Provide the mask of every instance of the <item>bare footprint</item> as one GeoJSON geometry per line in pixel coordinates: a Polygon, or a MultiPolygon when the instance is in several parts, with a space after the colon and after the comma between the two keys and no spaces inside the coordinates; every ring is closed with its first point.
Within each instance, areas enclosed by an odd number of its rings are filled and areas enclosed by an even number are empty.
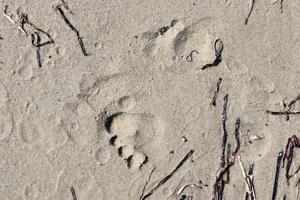
{"type": "Polygon", "coordinates": [[[107,117],[105,123],[105,127],[108,132],[112,135],[110,140],[110,144],[114,146],[117,150],[120,157],[126,161],[128,167],[134,169],[140,168],[144,164],[148,161],[148,157],[142,152],[143,146],[146,145],[152,141],[155,135],[156,131],[156,123],[155,119],[152,115],[144,114],[121,113],[117,113],[107,117]]]}

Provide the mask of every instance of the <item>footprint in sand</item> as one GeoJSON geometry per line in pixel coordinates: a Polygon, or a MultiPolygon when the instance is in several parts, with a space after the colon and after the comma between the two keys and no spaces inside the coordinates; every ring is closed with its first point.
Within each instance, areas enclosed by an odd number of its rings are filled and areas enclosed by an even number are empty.
{"type": "Polygon", "coordinates": [[[171,23],[171,25],[164,29],[163,35],[159,33],[161,32],[149,31],[142,34],[142,38],[146,41],[144,45],[143,51],[146,56],[158,62],[158,64],[170,64],[176,61],[181,61],[185,59],[192,51],[197,51],[199,55],[194,55],[193,61],[197,62],[199,67],[203,66],[208,63],[210,63],[214,60],[215,56],[214,48],[213,47],[214,43],[219,36],[217,34],[215,30],[216,25],[212,22],[211,18],[206,17],[199,20],[194,23],[189,23],[184,20],[180,21],[174,20],[171,23]],[[163,61],[165,63],[159,63],[163,61]]]}
{"type": "Polygon", "coordinates": [[[148,157],[141,151],[143,146],[151,142],[153,139],[157,130],[156,129],[156,125],[157,121],[154,116],[147,114],[141,114],[129,113],[121,112],[108,116],[105,120],[104,124],[106,131],[111,134],[110,143],[112,145],[116,148],[118,153],[120,157],[126,161],[128,168],[136,169],[139,168],[148,161],[148,157]]]}
{"type": "Polygon", "coordinates": [[[19,120],[17,124],[17,130],[21,141],[29,145],[40,142],[41,137],[41,133],[34,121],[27,117],[27,118],[19,120]]]}

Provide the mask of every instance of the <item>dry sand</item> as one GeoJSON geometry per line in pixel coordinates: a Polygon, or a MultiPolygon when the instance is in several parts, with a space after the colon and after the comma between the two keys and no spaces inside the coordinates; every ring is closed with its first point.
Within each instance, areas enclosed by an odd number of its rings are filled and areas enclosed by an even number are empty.
{"type": "MultiPolygon", "coordinates": [[[[76,200],[113,200],[165,199],[169,200],[184,199],[184,195],[189,199],[199,200],[213,199],[213,190],[220,167],[223,137],[222,116],[225,95],[228,94],[226,130],[228,134],[224,165],[236,161],[230,168],[230,182],[225,186],[223,199],[245,199],[247,189],[239,161],[240,157],[247,174],[250,165],[254,163],[253,174],[256,200],[272,199],[278,153],[285,150],[288,139],[293,135],[300,135],[300,115],[294,114],[287,121],[285,116],[268,114],[265,110],[280,111],[290,109],[283,107],[283,101],[288,103],[300,94],[299,70],[300,6],[299,1],[256,1],[246,26],[245,20],[251,8],[251,1],[227,0],[134,0],[130,1],[114,0],[65,1],[74,14],[69,13],[60,5],[66,16],[79,31],[89,56],[83,56],[76,35],[66,24],[57,9],[58,2],[50,0],[21,0],[15,1],[1,0],[1,9],[8,5],[7,12],[17,24],[13,25],[3,14],[0,21],[0,73],[1,77],[0,90],[1,115],[0,120],[0,200],[76,200]],[[26,13],[30,22],[49,33],[55,42],[41,47],[41,68],[37,64],[36,49],[32,44],[31,35],[36,30],[26,22],[24,27],[28,37],[17,27],[20,21],[17,14],[26,13]],[[237,154],[232,153],[236,146],[234,131],[237,117],[241,119],[239,132],[240,148],[237,154]],[[159,186],[156,185],[172,171],[192,149],[194,153],[185,159],[175,172],[159,186]],[[216,55],[222,58],[221,62],[216,66],[201,70],[203,66],[214,61],[216,55]],[[216,106],[210,105],[220,77],[222,78],[216,100],[216,106]],[[188,187],[176,198],[176,193],[188,183],[196,187],[188,187]],[[144,194],[141,199],[143,187],[149,178],[144,194]],[[147,193],[154,188],[153,194],[147,198],[147,193]],[[215,51],[214,44],[220,38],[215,51]],[[231,143],[231,153],[227,151],[231,143]]],[[[286,168],[279,168],[277,199],[296,199],[298,175],[290,179],[290,186],[285,183],[286,168]]],[[[290,171],[291,175],[300,163],[296,147],[290,171]]],[[[300,111],[300,105],[298,101],[290,107],[292,111],[300,111]]],[[[46,35],[39,32],[42,42],[47,41],[46,35]]]]}

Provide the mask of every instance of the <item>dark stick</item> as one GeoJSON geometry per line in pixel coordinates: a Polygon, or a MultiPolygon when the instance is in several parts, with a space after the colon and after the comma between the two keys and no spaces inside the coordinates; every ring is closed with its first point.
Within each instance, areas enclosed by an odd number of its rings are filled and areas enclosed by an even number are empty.
{"type": "Polygon", "coordinates": [[[283,0],[280,0],[280,10],[282,14],[283,12],[283,0]]]}
{"type": "Polygon", "coordinates": [[[246,176],[246,181],[249,188],[249,192],[246,192],[246,194],[245,199],[248,200],[254,200],[256,199],[255,190],[253,179],[254,164],[251,164],[249,168],[248,173],[246,176]]]}
{"type": "Polygon", "coordinates": [[[214,106],[216,106],[216,100],[220,89],[221,81],[222,83],[222,78],[219,78],[218,80],[216,89],[213,96],[212,100],[210,104],[214,106]]]}
{"type": "Polygon", "coordinates": [[[273,115],[295,115],[300,114],[300,111],[271,111],[267,110],[266,112],[273,115]]]}
{"type": "Polygon", "coordinates": [[[281,161],[283,157],[283,153],[282,151],[278,153],[278,155],[276,165],[275,177],[274,181],[273,190],[272,196],[272,200],[276,200],[277,191],[278,187],[278,182],[279,178],[280,170],[281,161]]]}
{"type": "Polygon", "coordinates": [[[71,188],[70,188],[73,199],[73,200],[77,200],[77,198],[74,187],[72,185],[71,188]]]}
{"type": "Polygon", "coordinates": [[[69,20],[65,15],[62,9],[58,6],[57,7],[57,8],[61,16],[65,22],[71,29],[72,31],[76,33],[77,38],[83,54],[85,56],[87,56],[91,54],[87,53],[83,42],[79,32],[72,24],[69,20]]]}
{"type": "Polygon", "coordinates": [[[142,199],[144,195],[146,188],[146,187],[148,184],[150,180],[152,175],[156,168],[154,167],[151,171],[145,184],[143,188],[142,193],[140,197],[140,199],[142,199]]]}
{"type": "Polygon", "coordinates": [[[38,33],[36,32],[35,32],[31,34],[32,40],[32,45],[36,47],[36,54],[37,62],[40,69],[42,67],[41,60],[40,49],[40,45],[41,39],[38,33]],[[36,39],[36,44],[35,42],[36,39]]]}
{"type": "Polygon", "coordinates": [[[293,161],[294,147],[300,148],[300,141],[297,137],[297,136],[294,135],[290,138],[289,138],[286,146],[284,155],[283,159],[283,163],[282,167],[284,168],[286,162],[286,177],[287,185],[289,185],[289,179],[293,177],[296,173],[298,170],[298,168],[294,174],[290,175],[290,171],[291,165],[293,161]]]}
{"type": "Polygon", "coordinates": [[[251,0],[251,7],[249,12],[245,20],[245,25],[249,24],[248,23],[248,21],[253,10],[255,2],[255,0],[251,0]]]}
{"type": "Polygon", "coordinates": [[[223,110],[222,115],[222,119],[223,133],[222,148],[221,161],[221,165],[219,166],[224,167],[225,165],[225,155],[227,140],[228,134],[226,129],[227,113],[228,96],[228,94],[226,94],[224,98],[223,110]]]}
{"type": "Polygon", "coordinates": [[[238,118],[236,119],[235,128],[235,132],[234,132],[236,143],[237,143],[236,148],[234,152],[234,154],[235,156],[238,152],[240,148],[240,143],[239,134],[240,130],[239,132],[240,128],[240,118],[238,118]]]}
{"type": "Polygon", "coordinates": [[[204,65],[201,69],[203,70],[207,68],[218,66],[222,61],[222,57],[223,45],[222,41],[219,39],[217,39],[214,44],[215,56],[215,61],[214,59],[213,63],[211,63],[204,65]],[[217,48],[218,43],[220,45],[220,49],[217,48]]]}
{"type": "Polygon", "coordinates": [[[191,150],[189,152],[181,161],[172,172],[165,177],[156,185],[146,194],[140,199],[143,200],[144,200],[151,196],[153,193],[155,191],[161,186],[169,180],[179,169],[188,159],[193,153],[195,151],[191,150]]]}
{"type": "Polygon", "coordinates": [[[284,193],[283,200],[286,200],[287,199],[287,195],[285,194],[284,193]]]}

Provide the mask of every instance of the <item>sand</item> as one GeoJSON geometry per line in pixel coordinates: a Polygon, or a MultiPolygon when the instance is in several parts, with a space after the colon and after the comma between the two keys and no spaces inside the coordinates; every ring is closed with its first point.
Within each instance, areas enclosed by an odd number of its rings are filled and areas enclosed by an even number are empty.
{"type": "MultiPolygon", "coordinates": [[[[73,15],[59,1],[45,0],[23,0],[15,1],[1,0],[1,10],[7,5],[7,13],[16,22],[15,26],[2,14],[0,22],[0,105],[0,200],[107,200],[126,200],[155,199],[164,200],[189,199],[199,200],[214,199],[214,188],[224,186],[224,195],[218,199],[245,199],[246,192],[253,189],[247,187],[241,166],[242,162],[249,180],[253,180],[256,200],[275,199],[296,199],[298,188],[296,184],[300,176],[296,174],[287,186],[285,174],[288,166],[282,168],[283,158],[288,156],[285,147],[292,134],[300,137],[300,115],[294,114],[287,120],[285,115],[273,115],[265,111],[300,111],[300,100],[289,108],[284,106],[300,95],[299,68],[300,4],[296,1],[256,1],[245,25],[245,21],[251,9],[251,1],[226,0],[181,0],[171,1],[155,0],[151,1],[141,0],[126,1],[114,0],[65,1],[73,15]],[[32,26],[28,22],[47,32],[54,42],[38,47],[37,35],[32,39],[32,34],[38,33],[42,42],[50,41],[47,36],[32,26]],[[230,164],[230,181],[225,184],[226,174],[220,175],[223,167],[230,164]],[[61,9],[74,27],[68,27],[56,6],[61,9]],[[226,125],[227,141],[223,139],[224,130],[222,124],[226,112],[227,116],[226,125]],[[76,33],[82,40],[88,56],[83,54],[76,33]],[[27,36],[19,26],[22,18],[27,36]],[[227,107],[224,112],[225,95],[228,95],[227,107]],[[238,138],[241,147],[234,153],[238,138]],[[236,130],[236,119],[240,119],[240,128],[236,130]],[[40,51],[40,67],[37,61],[37,51],[40,51]],[[253,173],[247,171],[253,163],[253,173]],[[21,13],[27,14],[27,22],[25,15],[19,20],[21,13]],[[277,172],[278,184],[274,184],[277,172]],[[223,149],[225,162],[221,159],[223,149]],[[215,106],[211,104],[215,95],[215,106]],[[205,70],[201,68],[211,63],[205,70]]],[[[290,175],[299,167],[299,150],[295,147],[290,175]]]]}

